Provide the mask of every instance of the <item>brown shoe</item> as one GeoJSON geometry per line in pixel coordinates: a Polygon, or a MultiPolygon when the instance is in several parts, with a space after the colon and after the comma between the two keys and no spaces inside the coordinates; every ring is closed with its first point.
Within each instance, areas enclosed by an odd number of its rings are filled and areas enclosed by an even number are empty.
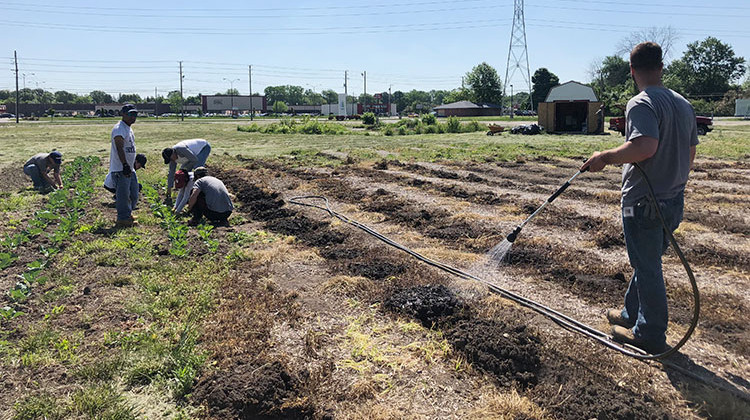
{"type": "Polygon", "coordinates": [[[650,342],[634,336],[633,330],[619,326],[613,326],[611,331],[614,340],[619,342],[628,344],[632,346],[637,347],[651,354],[659,354],[663,353],[669,349],[669,348],[665,342],[658,343],[650,342]]]}
{"type": "Polygon", "coordinates": [[[617,309],[611,309],[607,311],[606,316],[607,319],[610,324],[627,328],[631,328],[635,326],[635,324],[628,321],[624,319],[622,315],[622,311],[617,309]]]}
{"type": "Polygon", "coordinates": [[[117,220],[116,223],[116,228],[123,228],[132,227],[138,225],[138,222],[134,220],[131,218],[132,219],[117,220]]]}

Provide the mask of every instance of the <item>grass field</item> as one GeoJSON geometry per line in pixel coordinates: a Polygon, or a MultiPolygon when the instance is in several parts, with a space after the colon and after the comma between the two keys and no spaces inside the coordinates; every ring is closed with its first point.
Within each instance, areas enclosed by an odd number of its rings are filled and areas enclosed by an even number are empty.
{"type": "MultiPolygon", "coordinates": [[[[321,418],[372,419],[432,418],[555,419],[606,418],[750,418],[750,341],[746,315],[750,307],[750,125],[734,120],[701,138],[696,166],[686,191],[685,219],[676,234],[695,271],[702,294],[701,325],[673,363],[716,385],[709,386],[663,364],[637,362],[561,329],[535,313],[489,293],[482,285],[460,280],[425,265],[322,212],[289,204],[291,196],[327,195],[332,207],[426,256],[451,264],[604,330],[603,310],[619,305],[630,274],[619,219],[619,167],[583,176],[524,230],[502,267],[485,265],[486,253],[564,182],[591,152],[621,144],[622,136],[444,134],[389,136],[356,127],[362,122],[347,122],[353,134],[331,136],[247,133],[236,128],[251,121],[138,121],[134,126],[137,147],[150,161],[137,175],[143,186],[135,228],[115,230],[112,195],[100,188],[108,167],[111,121],[0,123],[0,210],[0,268],[0,316],[0,418],[24,419],[103,418],[321,418]],[[160,150],[188,137],[211,141],[210,171],[225,182],[237,205],[228,227],[184,227],[185,219],[173,219],[163,204],[166,172],[160,150]],[[42,196],[32,192],[20,167],[33,154],[54,149],[63,151],[67,191],[42,196]]],[[[675,343],[687,327],[692,306],[689,286],[675,253],[664,258],[670,305],[669,341],[675,343]]]]}

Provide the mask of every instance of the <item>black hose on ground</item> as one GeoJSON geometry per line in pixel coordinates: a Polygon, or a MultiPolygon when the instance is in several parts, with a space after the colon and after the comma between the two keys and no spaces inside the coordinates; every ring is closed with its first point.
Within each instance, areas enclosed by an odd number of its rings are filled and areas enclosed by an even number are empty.
{"type": "MultiPolygon", "coordinates": [[[[641,360],[657,360],[666,358],[675,353],[686,343],[696,328],[699,316],[699,294],[694,275],[684,255],[678,245],[671,231],[666,225],[658,205],[656,207],[658,216],[671,243],[682,263],[689,277],[692,289],[694,301],[694,312],[689,328],[677,345],[660,354],[655,355],[649,354],[639,348],[616,342],[607,334],[541,304],[504,289],[490,282],[450,266],[426,257],[392,240],[369,227],[332,210],[326,197],[314,195],[293,197],[287,201],[292,204],[317,208],[328,212],[331,216],[360,229],[388,244],[411,255],[424,263],[442,270],[460,278],[478,281],[486,285],[489,290],[547,317],[565,329],[576,332],[595,340],[605,346],[628,356],[641,360]],[[308,199],[318,199],[324,202],[325,206],[301,202],[308,199]]],[[[636,168],[640,171],[648,186],[650,196],[654,203],[657,203],[653,189],[647,177],[639,165],[635,164],[636,168]]],[[[562,188],[552,196],[556,198],[565,188],[562,188]]],[[[543,209],[544,204],[536,213],[543,209]]],[[[581,170],[571,180],[582,172],[581,170]]]]}

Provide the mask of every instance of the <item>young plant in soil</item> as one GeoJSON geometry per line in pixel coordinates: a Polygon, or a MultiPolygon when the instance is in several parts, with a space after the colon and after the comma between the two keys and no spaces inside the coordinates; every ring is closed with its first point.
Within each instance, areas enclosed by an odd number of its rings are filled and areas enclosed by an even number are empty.
{"type": "Polygon", "coordinates": [[[189,254],[188,243],[187,239],[188,227],[180,222],[170,208],[161,202],[158,191],[150,185],[144,185],[142,191],[154,215],[161,220],[160,224],[163,229],[167,231],[171,246],[169,252],[172,255],[182,257],[189,254]]]}

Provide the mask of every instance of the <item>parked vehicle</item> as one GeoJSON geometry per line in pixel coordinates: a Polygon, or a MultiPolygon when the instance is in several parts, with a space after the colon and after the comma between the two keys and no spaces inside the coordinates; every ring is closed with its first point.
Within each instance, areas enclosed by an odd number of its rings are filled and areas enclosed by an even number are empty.
{"type": "Polygon", "coordinates": [[[15,118],[15,115],[10,113],[0,113],[0,118],[15,118]]]}
{"type": "MultiPolygon", "coordinates": [[[[698,135],[705,135],[713,129],[712,117],[696,116],[696,120],[697,128],[698,135]]],[[[625,135],[625,117],[616,117],[610,119],[610,123],[609,130],[614,131],[618,131],[621,135],[625,135]]]]}

